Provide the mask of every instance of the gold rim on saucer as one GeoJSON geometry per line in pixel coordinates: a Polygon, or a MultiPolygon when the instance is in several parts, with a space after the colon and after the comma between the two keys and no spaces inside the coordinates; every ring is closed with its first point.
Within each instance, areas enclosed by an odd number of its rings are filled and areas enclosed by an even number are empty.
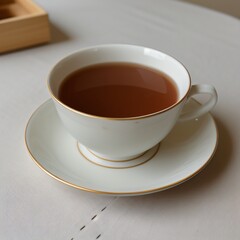
{"type": "MultiPolygon", "coordinates": [[[[44,105],[40,105],[34,112],[29,119],[27,124],[25,130],[24,140],[26,148],[30,156],[37,166],[50,176],[59,181],[67,185],[77,189],[85,191],[99,194],[114,195],[139,195],[148,194],[168,189],[178,185],[190,179],[196,175],[204,169],[210,162],[216,151],[219,139],[219,137],[217,129],[215,120],[211,117],[216,134],[216,139],[211,154],[201,167],[200,167],[196,170],[187,176],[180,179],[179,180],[163,186],[140,191],[115,191],[117,192],[112,191],[108,191],[98,190],[78,185],[65,180],[59,177],[58,176],[47,169],[35,158],[33,153],[32,153],[29,144],[28,146],[27,133],[30,123],[33,117],[37,111],[44,105]]],[[[48,103],[53,100],[49,100],[44,103],[48,103]]],[[[123,170],[120,171],[124,171],[124,168],[123,170]]]]}

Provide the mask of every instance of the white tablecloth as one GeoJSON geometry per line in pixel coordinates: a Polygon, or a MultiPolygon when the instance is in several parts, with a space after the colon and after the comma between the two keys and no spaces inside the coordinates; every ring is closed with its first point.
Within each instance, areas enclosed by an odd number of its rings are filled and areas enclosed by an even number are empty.
{"type": "Polygon", "coordinates": [[[164,239],[173,240],[178,239],[191,240],[214,239],[223,240],[227,239],[236,240],[240,239],[240,148],[239,144],[240,134],[239,124],[240,120],[239,104],[240,84],[240,23],[238,19],[199,7],[177,1],[133,0],[112,1],[108,0],[97,1],[91,0],[52,1],[38,0],[37,2],[49,13],[52,29],[53,40],[50,44],[5,54],[0,56],[0,164],[0,239],[42,239],[113,239],[164,239]],[[205,170],[189,181],[177,187],[159,193],[137,197],[109,197],[81,191],[65,185],[46,175],[30,158],[24,145],[24,130],[31,113],[42,103],[49,98],[46,86],[46,77],[53,64],[64,56],[80,48],[103,43],[125,43],[142,45],[161,50],[174,56],[186,65],[190,72],[194,83],[209,83],[215,86],[219,95],[218,104],[212,112],[219,130],[219,146],[211,163],[205,170]],[[90,219],[97,214],[95,220],[90,219]],[[104,212],[100,210],[107,206],[104,212]]]}

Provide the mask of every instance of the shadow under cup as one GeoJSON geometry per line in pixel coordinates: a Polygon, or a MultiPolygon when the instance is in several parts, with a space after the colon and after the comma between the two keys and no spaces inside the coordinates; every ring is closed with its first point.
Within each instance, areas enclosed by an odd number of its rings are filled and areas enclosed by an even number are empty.
{"type": "Polygon", "coordinates": [[[158,144],[171,130],[176,123],[187,98],[191,86],[191,82],[189,74],[185,67],[179,62],[173,58],[159,51],[144,47],[128,45],[111,44],[92,47],[83,49],[68,56],[59,61],[53,68],[50,73],[48,80],[48,88],[62,123],[69,132],[78,142],[79,151],[87,158],[91,158],[95,163],[105,165],[96,161],[106,160],[111,166],[119,162],[121,166],[127,166],[138,165],[146,159],[145,154],[151,152],[151,149],[157,149],[158,144]],[[58,95],[59,89],[62,82],[67,76],[79,69],[89,66],[102,63],[120,63],[118,62],[139,64],[162,72],[169,76],[175,83],[178,93],[178,99],[176,103],[166,109],[146,115],[134,117],[116,118],[111,118],[92,115],[77,111],[66,105],[58,99],[58,95]]]}

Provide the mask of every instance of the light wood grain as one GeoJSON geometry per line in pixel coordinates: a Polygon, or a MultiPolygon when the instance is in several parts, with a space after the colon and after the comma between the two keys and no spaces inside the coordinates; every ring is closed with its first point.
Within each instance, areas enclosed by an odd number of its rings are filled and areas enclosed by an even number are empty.
{"type": "Polygon", "coordinates": [[[48,42],[50,40],[50,36],[48,16],[46,12],[38,6],[29,0],[15,0],[7,3],[6,1],[2,4],[0,4],[0,53],[1,53],[18,49],[48,42]]]}

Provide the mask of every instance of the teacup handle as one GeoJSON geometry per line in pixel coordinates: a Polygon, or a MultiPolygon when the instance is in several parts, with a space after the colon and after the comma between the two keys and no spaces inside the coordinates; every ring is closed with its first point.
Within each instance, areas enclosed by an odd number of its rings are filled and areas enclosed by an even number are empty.
{"type": "Polygon", "coordinates": [[[197,118],[210,111],[215,105],[217,101],[218,97],[217,98],[217,93],[214,87],[210,85],[206,84],[198,84],[192,86],[190,92],[187,97],[188,98],[187,103],[189,100],[189,99],[195,95],[202,94],[209,94],[210,96],[209,100],[198,108],[188,112],[184,113],[181,114],[178,120],[179,121],[184,121],[193,119],[197,118]]]}

